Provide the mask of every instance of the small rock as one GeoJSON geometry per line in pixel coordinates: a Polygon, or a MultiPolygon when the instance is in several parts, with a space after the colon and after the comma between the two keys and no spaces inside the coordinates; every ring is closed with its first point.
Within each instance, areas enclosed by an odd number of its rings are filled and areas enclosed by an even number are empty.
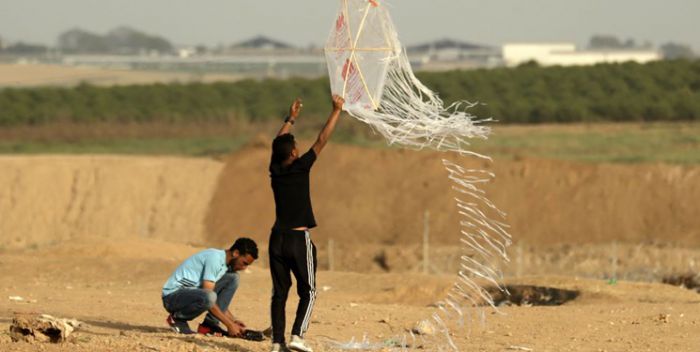
{"type": "Polygon", "coordinates": [[[419,322],[413,327],[412,332],[419,335],[434,335],[436,331],[435,327],[430,321],[426,320],[423,320],[419,322]]]}
{"type": "Polygon", "coordinates": [[[142,347],[147,350],[156,351],[160,351],[160,349],[156,347],[144,344],[145,343],[140,343],[141,347],[142,347]]]}
{"type": "Polygon", "coordinates": [[[42,342],[52,342],[54,343],[66,341],[69,335],[79,327],[81,323],[73,319],[64,319],[56,318],[52,316],[44,314],[40,315],[28,314],[15,314],[10,329],[10,334],[13,341],[42,342]]]}

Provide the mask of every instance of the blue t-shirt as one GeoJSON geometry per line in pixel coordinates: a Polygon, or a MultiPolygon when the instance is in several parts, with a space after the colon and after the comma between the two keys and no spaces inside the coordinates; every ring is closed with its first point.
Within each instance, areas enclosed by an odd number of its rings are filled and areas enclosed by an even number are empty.
{"type": "Polygon", "coordinates": [[[217,282],[227,272],[226,253],[224,250],[216,249],[206,249],[192,256],[183,262],[168,279],[163,287],[162,295],[166,296],[182,288],[201,288],[203,281],[217,282]]]}

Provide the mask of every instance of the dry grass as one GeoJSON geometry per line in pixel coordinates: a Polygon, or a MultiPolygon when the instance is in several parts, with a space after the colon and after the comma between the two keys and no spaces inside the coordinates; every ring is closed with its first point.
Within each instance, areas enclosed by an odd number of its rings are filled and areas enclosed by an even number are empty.
{"type": "MultiPolygon", "coordinates": [[[[493,125],[494,133],[488,141],[474,141],[472,150],[500,159],[519,160],[525,158],[538,158],[592,162],[700,164],[700,123],[627,123],[607,124],[540,125],[493,125]]],[[[82,124],[67,122],[60,122],[44,125],[0,128],[0,153],[27,153],[80,152],[120,153],[127,149],[132,154],[211,155],[227,150],[225,140],[234,140],[244,141],[258,134],[270,135],[279,127],[277,121],[252,123],[243,120],[231,119],[227,122],[195,123],[170,123],[160,122],[119,124],[115,123],[82,124]],[[223,146],[224,147],[204,148],[199,146],[223,146]]],[[[353,120],[346,120],[340,126],[333,139],[338,143],[385,149],[386,143],[380,136],[374,135],[363,125],[353,120]]],[[[319,126],[308,124],[297,127],[297,133],[307,139],[313,138],[319,126]]]]}
{"type": "Polygon", "coordinates": [[[138,71],[122,69],[109,69],[86,67],[76,67],[56,65],[22,64],[0,64],[0,87],[62,86],[72,86],[84,83],[103,86],[179,82],[192,82],[235,81],[241,79],[237,76],[220,74],[203,74],[167,72],[160,72],[138,71]]]}
{"type": "Polygon", "coordinates": [[[695,164],[700,162],[700,123],[615,123],[552,125],[494,125],[494,135],[487,141],[478,141],[473,145],[476,151],[499,158],[517,158],[529,157],[596,162],[621,162],[625,163],[648,162],[662,162],[684,164],[695,164]]]}

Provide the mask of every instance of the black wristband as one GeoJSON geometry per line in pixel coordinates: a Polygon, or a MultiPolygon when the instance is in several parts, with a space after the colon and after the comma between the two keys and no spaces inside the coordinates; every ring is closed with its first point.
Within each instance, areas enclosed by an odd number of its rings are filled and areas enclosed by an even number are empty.
{"type": "Polygon", "coordinates": [[[287,123],[291,123],[289,124],[294,125],[295,121],[295,120],[290,117],[287,117],[284,122],[287,123]]]}

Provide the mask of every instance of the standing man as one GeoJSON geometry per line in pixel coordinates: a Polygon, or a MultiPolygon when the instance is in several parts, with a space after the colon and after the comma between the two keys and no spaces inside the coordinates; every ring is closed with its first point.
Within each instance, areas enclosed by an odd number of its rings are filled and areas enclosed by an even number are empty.
{"type": "Polygon", "coordinates": [[[180,265],[166,282],[162,290],[162,298],[164,307],[170,314],[166,321],[173,331],[183,334],[194,334],[187,323],[205,312],[209,312],[203,322],[199,325],[198,332],[204,334],[219,334],[234,337],[241,337],[245,331],[245,325],[234,317],[228,308],[239,284],[239,276],[238,271],[244,270],[258,258],[258,249],[256,243],[248,238],[238,238],[229,250],[208,249],[193,255],[180,265]],[[224,324],[226,331],[220,327],[219,322],[224,324]]]}
{"type": "Polygon", "coordinates": [[[285,340],[285,307],[291,283],[290,272],[294,274],[297,284],[297,292],[300,298],[292,331],[291,340],[288,347],[293,350],[303,352],[313,352],[302,338],[308,328],[316,295],[315,276],[317,260],[315,246],[311,240],[309,230],[316,226],[312,208],[309,187],[309,176],[311,168],[332,135],[344,104],[343,98],[333,95],[332,100],[333,110],[311,149],[300,157],[294,137],[289,131],[298,117],[302,107],[301,99],[296,99],[290,108],[289,114],[273,142],[271,163],[269,168],[276,209],[276,220],[271,232],[269,243],[270,268],[273,284],[273,292],[271,306],[271,317],[273,333],[272,352],[283,351],[285,340]]]}

